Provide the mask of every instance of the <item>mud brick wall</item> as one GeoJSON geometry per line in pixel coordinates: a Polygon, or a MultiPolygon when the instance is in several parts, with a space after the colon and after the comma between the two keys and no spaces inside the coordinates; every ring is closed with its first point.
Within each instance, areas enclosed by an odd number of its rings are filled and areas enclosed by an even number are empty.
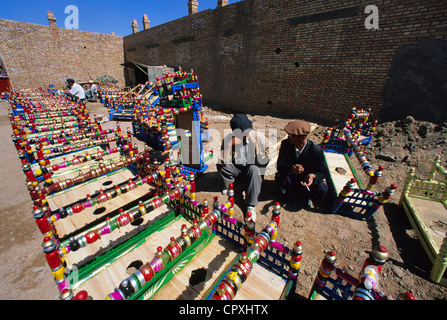
{"type": "Polygon", "coordinates": [[[63,88],[66,78],[72,78],[78,81],[86,81],[90,79],[89,74],[94,78],[105,75],[110,75],[119,81],[118,85],[124,87],[124,81],[123,68],[120,64],[124,62],[123,47],[123,37],[54,27],[8,20],[0,19],[0,54],[9,77],[12,87],[17,89],[42,87],[46,88],[49,84],[53,84],[58,88],[63,88]]]}
{"type": "Polygon", "coordinates": [[[205,105],[212,105],[238,112],[259,113],[300,118],[332,125],[334,118],[344,119],[353,105],[359,108],[372,108],[374,119],[388,120],[410,114],[416,116],[420,120],[447,121],[446,88],[438,83],[445,83],[446,67],[445,55],[447,32],[447,7],[444,1],[389,0],[360,1],[338,0],[290,1],[272,0],[246,0],[212,10],[206,10],[124,37],[124,60],[153,65],[181,66],[198,74],[205,105]],[[379,10],[379,29],[368,30],[365,26],[365,20],[369,14],[364,12],[367,5],[375,5],[379,10]]]}

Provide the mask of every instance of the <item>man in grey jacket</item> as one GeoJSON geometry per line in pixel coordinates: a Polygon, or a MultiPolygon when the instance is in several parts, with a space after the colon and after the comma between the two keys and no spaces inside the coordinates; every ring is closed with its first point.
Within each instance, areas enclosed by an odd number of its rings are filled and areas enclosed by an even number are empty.
{"type": "Polygon", "coordinates": [[[222,144],[222,159],[223,164],[217,166],[220,174],[224,182],[224,188],[222,193],[226,194],[230,183],[234,185],[236,182],[235,188],[245,187],[246,196],[245,201],[247,208],[246,212],[250,212],[254,221],[256,220],[256,212],[255,208],[258,203],[258,197],[260,193],[263,177],[267,166],[270,160],[268,147],[266,145],[266,137],[261,131],[253,130],[252,123],[248,118],[246,114],[235,114],[231,120],[230,125],[233,132],[224,138],[222,144]]]}

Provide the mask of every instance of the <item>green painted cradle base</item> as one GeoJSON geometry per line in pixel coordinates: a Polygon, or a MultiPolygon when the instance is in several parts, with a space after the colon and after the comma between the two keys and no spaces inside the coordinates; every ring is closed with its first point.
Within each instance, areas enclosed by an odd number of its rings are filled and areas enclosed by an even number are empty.
{"type": "MultiPolygon", "coordinates": [[[[287,300],[295,283],[291,278],[287,280],[269,271],[266,272],[265,266],[255,262],[253,270],[246,283],[244,283],[236,295],[235,300],[247,300],[251,299],[256,300],[287,300]]],[[[201,300],[210,300],[213,293],[217,287],[230,271],[232,267],[240,258],[242,254],[239,254],[229,263],[225,269],[203,295],[201,300]]]]}
{"type": "MultiPolygon", "coordinates": [[[[175,222],[181,218],[181,216],[177,216],[172,211],[169,215],[162,219],[157,221],[126,241],[111,248],[88,263],[77,268],[73,268],[67,277],[70,282],[70,288],[73,290],[77,290],[83,286],[87,282],[103,271],[128,253],[136,249],[150,239],[159,232],[175,222]]],[[[141,257],[148,259],[152,259],[152,257],[141,257]]],[[[107,293],[102,297],[105,298],[107,293]]],[[[93,297],[97,299],[100,297],[93,297]]]]}
{"type": "MultiPolygon", "coordinates": [[[[241,247],[217,235],[213,230],[205,228],[200,238],[193,243],[173,261],[167,263],[164,268],[156,273],[154,277],[128,299],[132,300],[185,300],[206,299],[226,274],[242,252],[241,247]],[[192,272],[200,269],[207,271],[205,279],[197,284],[190,284],[192,272]]],[[[159,241],[168,234],[172,236],[178,231],[179,225],[191,221],[197,213],[188,208],[183,216],[172,212],[167,216],[144,229],[134,236],[122,243],[108,250],[89,263],[74,270],[67,276],[70,281],[70,288],[75,292],[82,290],[87,290],[93,299],[105,299],[108,293],[113,291],[125,276],[124,272],[127,265],[137,257],[144,263],[153,259],[153,254],[147,254],[147,247],[155,248],[160,245],[165,245],[166,240],[159,241]],[[101,283],[101,289],[93,290],[95,284],[101,283]],[[107,286],[103,282],[108,282],[107,286]]],[[[251,275],[236,298],[245,300],[252,299],[263,300],[286,299],[293,285],[293,281],[285,278],[270,270],[257,262],[251,275]]]]}
{"type": "Polygon", "coordinates": [[[202,236],[182,253],[175,261],[168,263],[164,269],[164,272],[158,272],[153,279],[144,285],[140,291],[132,296],[130,300],[147,300],[151,299],[175,277],[197,256],[212,240],[216,236],[209,229],[205,229],[202,234],[202,236]]]}
{"type": "Polygon", "coordinates": [[[447,183],[447,178],[446,171],[440,166],[439,155],[433,164],[429,174],[429,178],[425,180],[419,179],[415,179],[415,169],[411,168],[407,176],[404,188],[398,205],[403,208],[410,223],[428,256],[433,265],[430,271],[430,279],[439,285],[447,286],[447,235],[446,231],[447,223],[447,184],[443,182],[434,181],[435,173],[440,173],[447,183]]]}
{"type": "MultiPolygon", "coordinates": [[[[74,291],[87,290],[93,299],[105,299],[109,292],[98,292],[90,289],[105,278],[109,280],[111,276],[105,276],[100,274],[111,274],[114,264],[119,269],[115,279],[110,282],[108,290],[113,290],[113,285],[118,286],[125,269],[122,264],[124,260],[128,260],[124,265],[128,264],[132,259],[127,256],[136,255],[143,262],[149,261],[153,258],[153,254],[145,256],[143,246],[155,248],[160,245],[165,245],[166,239],[161,242],[155,238],[164,232],[164,239],[167,234],[171,235],[178,230],[180,225],[188,222],[193,217],[190,212],[184,216],[178,215],[173,211],[166,217],[154,223],[124,242],[106,251],[87,264],[72,270],[67,277],[70,281],[70,288],[74,291]]],[[[201,261],[199,265],[211,268],[211,273],[219,273],[221,269],[227,266],[226,256],[236,256],[240,252],[237,247],[221,239],[206,227],[199,239],[194,242],[175,260],[167,263],[163,269],[156,273],[154,277],[137,292],[132,295],[128,300],[172,299],[190,299],[201,298],[193,293],[188,295],[184,292],[188,286],[187,282],[178,297],[173,291],[168,297],[159,292],[169,286],[172,282],[182,271],[186,267],[190,265],[191,261],[202,255],[206,261],[201,261]],[[211,242],[221,247],[220,257],[221,261],[207,252],[211,242]]]]}

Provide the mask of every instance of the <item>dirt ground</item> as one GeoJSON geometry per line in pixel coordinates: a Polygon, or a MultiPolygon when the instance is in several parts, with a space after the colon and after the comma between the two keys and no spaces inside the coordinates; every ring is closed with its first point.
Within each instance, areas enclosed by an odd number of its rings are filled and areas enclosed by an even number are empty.
{"type": "MultiPolygon", "coordinates": [[[[410,290],[418,300],[447,300],[447,288],[429,281],[431,264],[402,209],[397,205],[407,172],[411,166],[416,167],[416,175],[426,177],[433,159],[439,154],[442,160],[442,165],[447,167],[447,124],[437,125],[408,118],[401,121],[380,124],[368,150],[368,158],[374,167],[384,165],[383,176],[376,187],[381,190],[393,183],[398,184],[398,189],[391,199],[368,221],[361,221],[325,212],[312,208],[308,211],[299,208],[283,209],[277,240],[290,246],[299,239],[303,244],[303,257],[295,299],[306,299],[325,251],[332,250],[336,252],[338,265],[356,276],[373,245],[381,244],[388,249],[390,257],[381,275],[379,287],[390,299],[396,299],[399,294],[410,290]]],[[[0,244],[0,299],[34,300],[49,299],[59,299],[58,291],[41,249],[42,237],[32,216],[32,203],[26,188],[25,178],[16,152],[10,137],[12,132],[7,115],[8,103],[0,101],[0,131],[1,159],[0,176],[4,182],[0,187],[0,219],[1,223],[0,244]]],[[[270,172],[265,177],[257,210],[257,230],[269,222],[275,198],[274,174],[270,172]]],[[[211,199],[217,194],[221,202],[225,200],[221,193],[221,180],[214,164],[209,163],[209,168],[197,180],[197,200],[211,199]]],[[[249,115],[255,129],[265,129],[267,134],[275,130],[278,142],[285,136],[284,126],[293,119],[279,118],[262,115],[249,115]]],[[[204,107],[204,117],[208,119],[210,127],[222,131],[228,128],[232,114],[204,107]]],[[[242,194],[235,194],[235,217],[241,219],[244,208],[242,194]]],[[[309,138],[317,143],[321,142],[325,127],[316,124],[309,138]]],[[[107,115],[107,110],[99,103],[88,103],[89,114],[107,115]]],[[[103,128],[114,127],[116,123],[108,122],[103,124],[103,128]]],[[[132,127],[129,122],[121,124],[121,128],[132,127]]]]}

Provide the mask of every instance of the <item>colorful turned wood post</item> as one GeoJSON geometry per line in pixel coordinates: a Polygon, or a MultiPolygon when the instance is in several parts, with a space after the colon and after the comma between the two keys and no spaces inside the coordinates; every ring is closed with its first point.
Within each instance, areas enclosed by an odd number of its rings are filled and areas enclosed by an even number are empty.
{"type": "Polygon", "coordinates": [[[357,181],[355,178],[351,178],[346,184],[340,192],[336,199],[336,201],[333,207],[332,208],[332,213],[336,213],[347,197],[351,195],[355,186],[357,181]]]}
{"type": "Polygon", "coordinates": [[[56,241],[49,237],[45,237],[42,244],[43,252],[45,253],[45,257],[51,270],[53,276],[55,280],[58,285],[60,292],[65,286],[65,282],[66,278],[65,273],[65,261],[63,257],[61,257],[58,250],[59,246],[56,241]]]}
{"type": "Polygon", "coordinates": [[[213,210],[218,209],[219,205],[218,200],[218,196],[214,196],[213,199],[213,205],[212,203],[213,210]]]}
{"type": "Polygon", "coordinates": [[[52,236],[56,234],[54,225],[53,224],[48,217],[48,208],[46,207],[41,208],[43,207],[34,206],[33,209],[33,216],[40,231],[44,237],[44,238],[48,237],[52,238],[52,236]]]}
{"type": "MultiPolygon", "coordinates": [[[[365,261],[362,267],[362,270],[366,268],[369,265],[373,265],[377,267],[379,272],[381,272],[383,266],[389,258],[389,254],[387,250],[384,246],[378,245],[380,246],[375,246],[369,255],[369,256],[365,261]]],[[[362,273],[363,271],[359,272],[362,273]]]]}
{"type": "Polygon", "coordinates": [[[170,137],[169,137],[167,125],[166,121],[165,119],[162,123],[161,131],[161,139],[164,150],[161,155],[165,155],[170,153],[172,149],[172,147],[170,141],[169,142],[170,137]]]}
{"type": "Polygon", "coordinates": [[[377,293],[376,288],[378,287],[379,277],[382,271],[383,266],[389,258],[389,254],[387,250],[384,246],[375,246],[369,256],[365,261],[359,274],[358,278],[359,282],[354,291],[353,300],[377,300],[377,293]]]}
{"type": "Polygon", "coordinates": [[[193,172],[191,172],[188,178],[189,178],[189,183],[191,187],[190,193],[190,197],[194,202],[196,194],[195,177],[195,176],[193,172]]]}
{"type": "Polygon", "coordinates": [[[20,137],[14,136],[13,135],[12,140],[17,151],[18,152],[22,151],[22,139],[20,137]]]}
{"type": "Polygon", "coordinates": [[[402,191],[401,196],[399,200],[399,207],[402,207],[403,201],[404,198],[408,196],[413,182],[415,177],[415,168],[411,167],[407,175],[404,186],[402,191]]]}
{"type": "Polygon", "coordinates": [[[208,216],[209,210],[209,208],[207,199],[204,199],[203,203],[202,204],[202,214],[204,218],[207,214],[208,216]]]}
{"type": "Polygon", "coordinates": [[[42,168],[41,168],[43,180],[44,180],[44,185],[45,187],[50,186],[53,184],[52,173],[48,168],[49,167],[44,167],[42,168]]]}
{"type": "Polygon", "coordinates": [[[379,279],[379,273],[375,266],[369,265],[363,271],[363,273],[359,280],[359,282],[355,289],[352,300],[376,300],[376,289],[378,285],[379,279]]]}
{"type": "Polygon", "coordinates": [[[43,147],[42,143],[39,143],[36,147],[36,151],[38,162],[40,166],[44,166],[46,162],[45,159],[44,153],[43,151],[43,147]]]}
{"type": "Polygon", "coordinates": [[[394,193],[397,188],[397,185],[393,184],[388,187],[380,194],[378,195],[372,205],[373,208],[377,209],[389,200],[394,193]]]}
{"type": "Polygon", "coordinates": [[[210,300],[233,300],[242,285],[246,280],[253,267],[254,263],[259,260],[263,251],[266,249],[274,233],[277,232],[276,222],[272,221],[259,233],[258,233],[253,244],[240,256],[239,261],[232,266],[229,273],[226,276],[218,285],[212,294],[210,300]],[[240,268],[246,266],[247,261],[250,261],[248,268],[240,268]],[[243,269],[248,272],[242,272],[243,269]]]}
{"type": "Polygon", "coordinates": [[[228,209],[228,215],[231,219],[233,217],[234,213],[234,193],[233,184],[229,184],[227,193],[228,197],[228,201],[230,204],[229,208],[228,209]]]}
{"type": "MultiPolygon", "coordinates": [[[[272,222],[276,224],[276,228],[278,229],[280,224],[280,214],[281,206],[279,202],[276,202],[274,206],[272,211],[271,222],[272,224],[272,222]]],[[[271,242],[275,242],[278,231],[276,229],[276,232],[272,235],[271,242]]]]}
{"type": "Polygon", "coordinates": [[[329,140],[331,136],[331,129],[332,128],[328,127],[325,132],[324,136],[323,137],[322,144],[325,145],[329,140]]]}
{"type": "Polygon", "coordinates": [[[370,177],[370,179],[366,188],[366,190],[371,190],[377,183],[379,179],[382,175],[382,170],[383,172],[384,168],[383,166],[379,166],[377,170],[375,172],[374,170],[374,175],[370,177]]]}
{"type": "Polygon", "coordinates": [[[45,208],[47,205],[48,207],[48,202],[46,198],[45,194],[41,193],[41,189],[39,186],[35,186],[30,184],[29,186],[28,184],[28,191],[30,192],[30,196],[33,201],[33,206],[38,206],[36,207],[45,208]]]}
{"type": "Polygon", "coordinates": [[[433,180],[439,167],[440,167],[440,155],[437,155],[436,158],[431,167],[428,176],[428,180],[433,180]]]}
{"type": "Polygon", "coordinates": [[[246,214],[247,219],[245,224],[244,227],[244,250],[245,250],[250,246],[253,244],[255,236],[255,223],[251,217],[251,211],[246,214]]]}
{"type": "Polygon", "coordinates": [[[293,280],[290,292],[295,292],[297,284],[298,277],[298,273],[301,266],[302,255],[303,251],[302,243],[300,241],[296,241],[296,242],[293,247],[291,254],[290,263],[289,274],[289,278],[293,280]]]}
{"type": "Polygon", "coordinates": [[[399,294],[398,298],[396,299],[399,300],[416,300],[415,296],[410,292],[404,292],[406,293],[399,294]]]}
{"type": "Polygon", "coordinates": [[[37,186],[38,184],[37,178],[35,176],[32,170],[30,165],[28,163],[24,165],[22,170],[26,176],[27,180],[33,185],[37,186]]]}
{"type": "MultiPolygon", "coordinates": [[[[43,176],[43,168],[47,168],[45,172],[49,172],[51,175],[55,174],[58,170],[83,163],[93,160],[97,160],[101,161],[105,155],[110,155],[118,152],[118,148],[109,149],[92,154],[85,153],[87,154],[80,156],[75,156],[72,160],[68,160],[64,157],[62,163],[56,164],[51,164],[50,159],[46,159],[41,163],[39,162],[41,168],[35,170],[34,174],[38,177],[43,176]]],[[[109,160],[111,164],[112,160],[109,160]]],[[[46,176],[49,178],[51,176],[46,176]]]]}
{"type": "Polygon", "coordinates": [[[438,254],[437,254],[430,273],[430,279],[436,283],[440,282],[446,269],[447,269],[447,233],[446,233],[442,243],[439,250],[438,254]]]}
{"type": "Polygon", "coordinates": [[[309,299],[310,299],[314,292],[321,293],[322,289],[326,286],[328,279],[335,268],[336,256],[335,252],[331,251],[330,251],[325,254],[325,255],[324,259],[322,261],[310,292],[309,299]]]}
{"type": "Polygon", "coordinates": [[[251,272],[253,268],[253,263],[248,259],[247,254],[244,250],[241,255],[239,259],[233,266],[230,271],[233,271],[237,273],[243,284],[246,281],[251,272]]]}

